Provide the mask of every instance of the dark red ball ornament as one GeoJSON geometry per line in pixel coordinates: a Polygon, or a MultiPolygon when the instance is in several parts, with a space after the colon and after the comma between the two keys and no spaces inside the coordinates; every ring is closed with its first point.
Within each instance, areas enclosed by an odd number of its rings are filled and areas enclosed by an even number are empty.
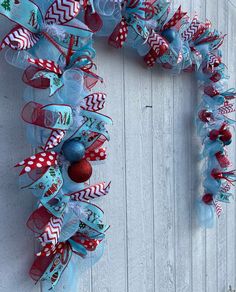
{"type": "Polygon", "coordinates": [[[223,129],[225,130],[220,131],[220,136],[221,134],[220,140],[224,142],[227,142],[231,140],[232,136],[231,132],[227,129],[223,129]]]}
{"type": "Polygon", "coordinates": [[[199,119],[203,122],[206,122],[207,123],[211,120],[213,120],[213,114],[205,109],[203,110],[201,110],[198,114],[199,119]]]}
{"type": "Polygon", "coordinates": [[[82,183],[86,181],[91,177],[92,173],[92,167],[90,163],[85,159],[83,159],[70,165],[68,169],[68,174],[71,180],[72,180],[77,183],[82,183]]]}
{"type": "Polygon", "coordinates": [[[213,195],[209,193],[205,194],[204,194],[202,198],[202,201],[206,204],[211,204],[213,201],[213,195]]]}
{"type": "Polygon", "coordinates": [[[210,140],[214,141],[218,138],[219,134],[220,134],[218,130],[213,129],[213,130],[210,131],[209,136],[210,140]]]}

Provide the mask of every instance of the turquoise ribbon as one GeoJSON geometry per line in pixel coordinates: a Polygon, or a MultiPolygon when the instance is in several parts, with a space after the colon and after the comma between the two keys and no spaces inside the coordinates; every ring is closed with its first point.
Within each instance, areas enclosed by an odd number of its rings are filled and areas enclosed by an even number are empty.
{"type": "Polygon", "coordinates": [[[0,14],[4,15],[5,16],[14,22],[16,22],[27,29],[33,33],[39,33],[43,23],[43,17],[39,8],[37,5],[30,1],[24,0],[19,3],[20,4],[15,4],[14,1],[10,0],[11,1],[5,1],[1,0],[0,9],[0,14]],[[9,2],[9,4],[6,3],[9,2]]]}
{"type": "Polygon", "coordinates": [[[63,184],[63,180],[61,172],[59,168],[57,167],[53,167],[51,166],[38,180],[29,186],[27,186],[27,188],[32,190],[32,192],[40,201],[43,205],[47,204],[53,197],[55,197],[60,190],[63,184]]]}
{"type": "MultiPolygon", "coordinates": [[[[0,13],[16,23],[32,32],[32,33],[39,34],[46,31],[45,26],[50,27],[51,24],[46,21],[43,16],[38,6],[31,2],[26,0],[22,1],[18,4],[16,4],[11,0],[1,0],[0,9],[0,13]]],[[[70,24],[64,24],[56,23],[54,24],[59,25],[61,30],[65,33],[65,37],[62,39],[56,36],[50,36],[56,43],[62,46],[67,48],[70,41],[70,37],[72,34],[75,38],[74,49],[79,49],[81,45],[81,38],[89,38],[92,36],[92,32],[81,22],[78,26],[78,19],[76,22],[70,21],[70,24]]]]}
{"type": "MultiPolygon", "coordinates": [[[[96,52],[92,47],[92,41],[90,40],[86,45],[74,52],[70,58],[68,65],[64,65],[63,73],[67,70],[73,67],[74,70],[82,70],[85,74],[90,75],[89,71],[86,71],[86,69],[82,69],[87,67],[88,66],[93,66],[93,62],[92,64],[91,61],[96,56],[96,52]]],[[[63,74],[59,76],[58,74],[46,70],[44,71],[40,71],[35,74],[32,79],[32,80],[37,79],[42,77],[48,79],[49,79],[50,85],[50,96],[54,95],[57,91],[63,87],[65,82],[64,81],[63,74]]],[[[64,64],[66,63],[65,56],[61,55],[59,58],[59,63],[64,64]]]]}

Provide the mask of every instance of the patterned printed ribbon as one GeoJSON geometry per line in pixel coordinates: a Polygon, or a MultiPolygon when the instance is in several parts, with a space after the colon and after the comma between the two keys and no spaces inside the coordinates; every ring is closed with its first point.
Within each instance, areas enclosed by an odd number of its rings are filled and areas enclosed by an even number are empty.
{"type": "Polygon", "coordinates": [[[0,14],[2,14],[11,20],[18,23],[3,40],[0,46],[0,50],[6,46],[16,50],[23,50],[32,48],[39,40],[41,36],[46,37],[62,54],[64,53],[60,46],[66,47],[67,48],[70,41],[70,36],[74,35],[74,44],[75,48],[79,48],[79,38],[82,37],[87,38],[91,37],[91,31],[83,25],[76,24],[68,26],[66,23],[76,18],[79,12],[79,2],[72,0],[55,0],[48,9],[44,17],[43,16],[38,6],[32,2],[28,1],[20,1],[10,2],[4,5],[4,3],[0,5],[0,14]],[[55,29],[58,24],[60,27],[60,31],[63,31],[63,34],[57,33],[59,30],[55,29]]]}
{"type": "MultiPolygon", "coordinates": [[[[38,103],[34,102],[28,102],[24,107],[22,111],[22,117],[24,121],[30,124],[38,126],[46,129],[50,129],[51,132],[47,140],[45,146],[41,148],[45,151],[53,148],[60,144],[65,135],[67,130],[69,130],[73,122],[73,118],[72,109],[69,105],[53,104],[49,104],[44,106],[38,103]]],[[[58,67],[57,70],[61,70],[58,67]]]]}
{"type": "MultiPolygon", "coordinates": [[[[86,158],[92,161],[102,160],[106,159],[106,152],[105,148],[100,148],[104,143],[105,141],[109,141],[110,138],[104,124],[112,124],[111,118],[95,112],[103,108],[105,100],[105,94],[97,93],[85,97],[85,104],[82,108],[91,109],[89,110],[82,110],[81,113],[84,119],[82,125],[77,128],[70,138],[71,139],[75,138],[85,145],[86,151],[86,158]],[[94,109],[96,111],[89,111],[94,109]]],[[[66,132],[70,127],[73,121],[72,108],[67,105],[53,104],[44,106],[35,102],[28,102],[22,110],[22,117],[25,122],[52,130],[43,149],[45,151],[53,148],[60,144],[65,135],[66,132]]]]}
{"type": "Polygon", "coordinates": [[[145,2],[134,0],[126,0],[123,5],[124,15],[119,24],[115,28],[108,40],[109,44],[117,48],[122,48],[127,38],[128,34],[128,27],[132,27],[135,32],[145,40],[148,38],[149,33],[147,27],[145,26],[145,22],[153,17],[154,13],[154,9],[153,5],[149,2],[145,2]]]}
{"type": "Polygon", "coordinates": [[[67,50],[67,54],[63,53],[60,61],[64,64],[63,69],[57,64],[53,61],[40,59],[27,58],[29,63],[33,64],[33,66],[28,67],[25,71],[23,75],[23,79],[25,83],[33,87],[44,89],[50,87],[50,97],[54,94],[61,88],[64,86],[63,74],[74,65],[76,66],[72,69],[78,70],[82,70],[85,79],[89,77],[95,79],[88,87],[88,89],[91,89],[91,84],[94,86],[98,80],[103,81],[101,78],[90,70],[94,65],[92,60],[95,56],[95,51],[92,47],[92,43],[91,40],[87,41],[87,44],[80,48],[74,51],[74,38],[72,35],[70,38],[69,46],[67,50]]]}
{"type": "MultiPolygon", "coordinates": [[[[73,253],[85,258],[87,253],[95,250],[102,241],[105,233],[109,227],[109,226],[102,224],[103,213],[99,208],[92,204],[83,202],[80,202],[76,208],[83,209],[82,215],[78,218],[80,222],[78,230],[65,242],[60,242],[59,234],[62,228],[62,223],[63,217],[59,219],[52,217],[40,237],[42,243],[44,247],[42,251],[37,254],[37,257],[30,270],[30,275],[35,281],[44,280],[49,280],[52,289],[56,285],[60,278],[62,273],[68,264],[73,253]]],[[[42,215],[44,211],[41,210],[40,215],[41,215],[40,220],[42,220],[42,215]]],[[[68,222],[68,225],[72,224],[74,219],[70,222],[68,222]]]]}
{"type": "MultiPolygon", "coordinates": [[[[106,159],[106,150],[102,147],[103,143],[110,139],[104,124],[111,124],[111,119],[97,112],[104,107],[105,95],[101,93],[94,93],[85,97],[81,107],[81,114],[83,121],[74,131],[68,132],[73,117],[69,106],[56,104],[44,105],[32,102],[26,105],[22,113],[24,120],[29,123],[51,130],[51,134],[46,143],[44,151],[26,159],[17,165],[23,167],[20,175],[23,187],[33,189],[33,193],[39,198],[41,205],[31,216],[27,224],[37,235],[43,247],[32,267],[30,273],[34,280],[49,280],[53,289],[74,252],[84,258],[88,252],[95,250],[103,239],[106,231],[109,226],[102,223],[103,211],[89,201],[104,196],[108,193],[110,184],[101,183],[90,186],[84,185],[83,189],[65,195],[60,189],[63,182],[60,168],[58,164],[58,155],[52,151],[45,152],[60,143],[67,131],[69,138],[75,139],[83,143],[86,150],[85,159],[93,161],[106,159]]],[[[191,70],[198,70],[204,84],[204,93],[200,111],[198,115],[198,126],[200,135],[203,139],[204,148],[202,156],[207,158],[206,168],[204,172],[204,195],[201,201],[201,209],[204,203],[203,221],[205,225],[212,220],[213,210],[219,218],[222,211],[221,202],[229,202],[230,195],[229,190],[236,180],[235,170],[227,170],[230,164],[225,148],[231,141],[231,134],[228,127],[234,122],[224,115],[235,110],[230,101],[235,97],[235,92],[231,90],[225,90],[217,82],[226,78],[224,66],[221,62],[221,54],[218,50],[223,41],[224,36],[210,29],[211,24],[207,22],[203,24],[199,23],[197,16],[190,22],[180,7],[170,20],[166,21],[169,12],[167,3],[159,12],[161,2],[150,5],[138,0],[126,0],[123,4],[122,19],[110,38],[110,42],[117,47],[122,47],[127,37],[129,26],[133,29],[141,39],[145,40],[151,49],[145,59],[149,66],[153,65],[158,57],[163,66],[167,68],[191,70]],[[177,31],[173,39],[174,45],[168,40],[157,33],[172,29],[177,31]],[[150,19],[155,20],[157,24],[154,29],[149,30],[145,24],[150,19]]],[[[85,26],[81,27],[77,26],[77,21],[73,21],[79,11],[79,1],[65,0],[53,1],[44,17],[37,6],[29,1],[23,4],[19,1],[3,1],[0,6],[0,13],[10,18],[19,20],[18,24],[2,42],[1,48],[7,45],[14,49],[29,49],[43,36],[56,46],[61,55],[57,63],[49,60],[29,59],[33,72],[30,79],[36,88],[39,83],[44,88],[51,87],[54,77],[59,86],[51,89],[52,93],[60,88],[63,81],[63,72],[67,69],[78,66],[86,75],[85,83],[91,78],[97,79],[90,70],[93,66],[91,54],[81,53],[79,36],[87,39],[87,48],[91,46],[90,37],[92,33],[85,26]],[[51,33],[58,25],[65,31],[65,35],[55,35],[51,33]],[[72,26],[66,25],[67,21],[71,21],[72,26]],[[62,47],[67,48],[67,55],[62,47]]],[[[98,30],[99,22],[94,15],[90,20],[90,26],[98,30]]],[[[92,0],[91,6],[86,13],[95,12],[92,0]]],[[[87,0],[83,2],[84,7],[88,6],[87,0]]]]}
{"type": "MultiPolygon", "coordinates": [[[[58,217],[53,215],[43,206],[42,206],[35,210],[28,220],[27,225],[31,230],[37,234],[42,246],[50,245],[55,246],[58,242],[63,226],[64,217],[64,213],[58,217]]],[[[88,202],[91,200],[96,199],[100,197],[105,196],[109,193],[111,181],[109,184],[101,183],[96,184],[85,188],[71,194],[67,195],[71,203],[72,202],[88,202]]],[[[85,224],[87,222],[82,218],[80,218],[85,224]]],[[[88,206],[92,206],[91,204],[88,206]]]]}
{"type": "Polygon", "coordinates": [[[26,188],[31,189],[33,193],[40,201],[46,208],[50,201],[50,200],[56,196],[60,190],[63,184],[63,180],[61,172],[58,166],[58,154],[52,151],[48,151],[46,152],[41,152],[34,155],[22,161],[15,166],[18,167],[23,167],[22,171],[20,172],[20,176],[24,176],[23,177],[21,182],[22,188],[26,188]]]}
{"type": "MultiPolygon", "coordinates": [[[[158,34],[153,30],[152,30],[149,36],[148,42],[151,48],[150,50],[144,58],[145,63],[150,67],[152,67],[155,63],[157,59],[161,57],[171,48],[168,42],[165,38],[158,34]]],[[[182,11],[181,6],[180,6],[173,16],[171,18],[163,27],[160,32],[162,32],[176,26],[181,20],[181,19],[185,17],[187,13],[182,11]]],[[[182,61],[182,56],[178,54],[178,62],[182,61]]],[[[171,53],[169,50],[169,54],[171,53]]]]}

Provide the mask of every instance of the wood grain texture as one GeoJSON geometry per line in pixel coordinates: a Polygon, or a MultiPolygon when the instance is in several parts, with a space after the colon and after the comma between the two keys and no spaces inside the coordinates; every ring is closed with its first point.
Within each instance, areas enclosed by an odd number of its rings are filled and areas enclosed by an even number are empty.
{"type": "MultiPolygon", "coordinates": [[[[109,157],[106,163],[95,167],[95,174],[92,179],[92,183],[112,180],[112,187],[109,195],[98,203],[105,210],[106,220],[111,224],[103,258],[93,267],[82,274],[74,274],[81,280],[76,287],[61,286],[55,291],[88,292],[226,292],[229,286],[236,290],[236,205],[234,201],[229,205],[224,207],[224,213],[214,228],[210,230],[200,229],[196,223],[194,203],[201,190],[199,171],[200,167],[199,158],[200,145],[195,132],[193,118],[199,98],[195,77],[185,74],[176,77],[158,68],[146,69],[138,56],[131,51],[114,49],[108,46],[105,39],[96,40],[98,72],[106,81],[95,89],[108,93],[105,112],[112,117],[114,124],[110,129],[111,141],[108,146],[109,157]]],[[[1,237],[0,292],[8,292],[17,290],[21,292],[47,291],[46,287],[34,286],[33,282],[28,278],[27,271],[33,259],[34,244],[32,234],[25,228],[25,221],[32,210],[33,200],[29,193],[18,191],[17,176],[12,167],[15,163],[28,155],[32,150],[26,143],[23,126],[19,121],[22,102],[23,85],[20,80],[21,72],[7,65],[4,60],[4,54],[0,53],[1,70],[0,77],[1,91],[0,96],[1,102],[0,129],[1,139],[0,172],[2,210],[0,219],[1,237]],[[5,86],[11,79],[11,86],[5,86]]],[[[180,5],[192,15],[196,12],[201,19],[210,19],[215,27],[228,35],[223,46],[224,61],[227,65],[230,76],[229,87],[236,87],[236,31],[236,5],[233,0],[193,0],[187,1],[175,0],[172,5],[175,9],[180,5]]],[[[9,22],[0,17],[0,36],[3,36],[9,26],[9,22]]],[[[235,136],[230,151],[231,160],[236,162],[235,136]]]]}

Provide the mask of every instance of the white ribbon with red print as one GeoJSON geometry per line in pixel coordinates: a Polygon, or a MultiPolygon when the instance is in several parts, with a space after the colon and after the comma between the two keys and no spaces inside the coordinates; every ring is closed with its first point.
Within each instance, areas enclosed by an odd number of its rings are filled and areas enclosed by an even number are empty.
{"type": "Polygon", "coordinates": [[[110,189],[110,186],[111,182],[106,186],[105,182],[97,184],[88,187],[77,192],[72,193],[69,195],[71,199],[71,200],[78,201],[88,201],[92,199],[94,199],[107,195],[110,189]]]}

